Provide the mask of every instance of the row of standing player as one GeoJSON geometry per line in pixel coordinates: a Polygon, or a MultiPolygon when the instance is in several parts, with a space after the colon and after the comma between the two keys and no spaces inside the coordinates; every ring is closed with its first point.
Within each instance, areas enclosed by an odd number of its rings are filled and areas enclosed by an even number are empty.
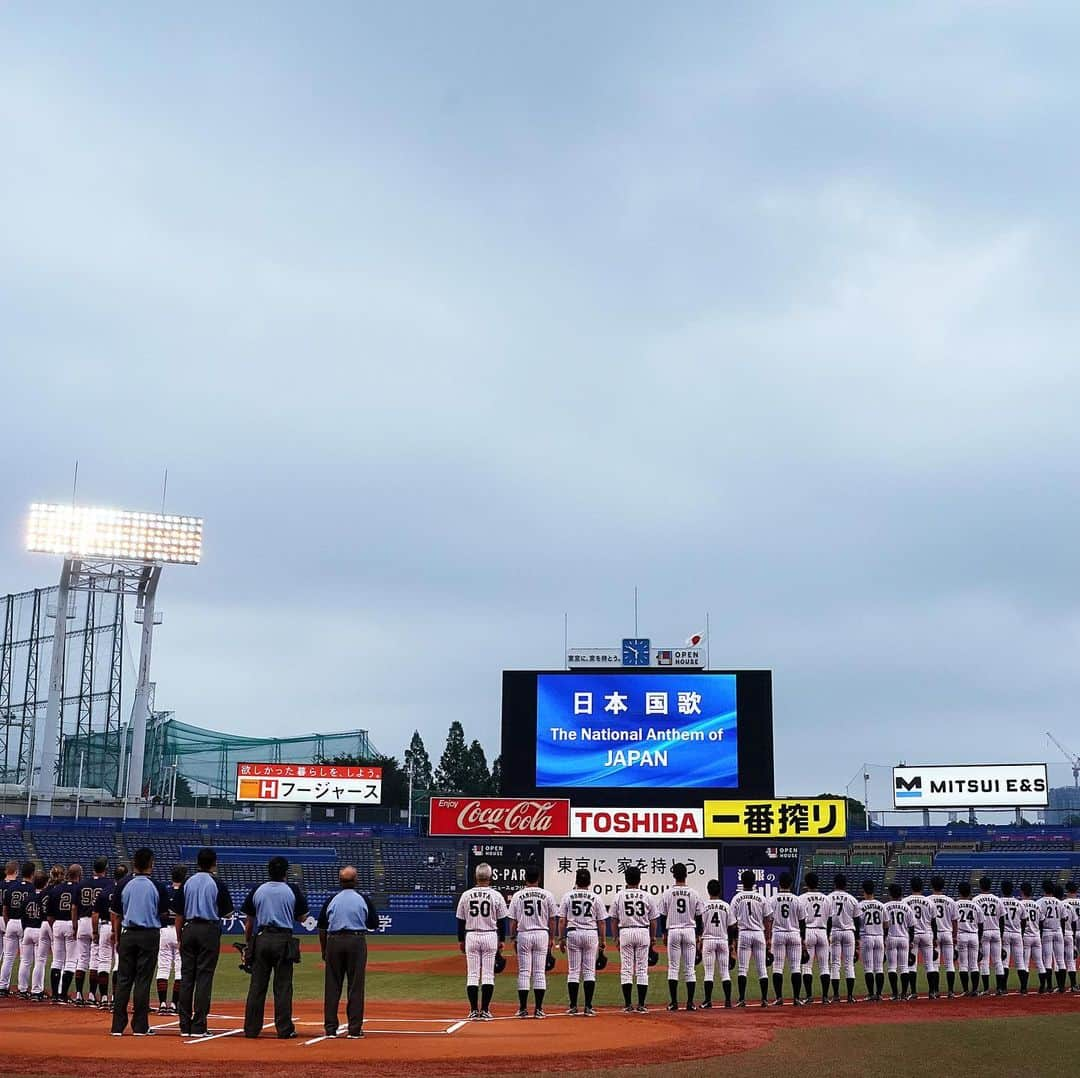
{"type": "MultiPolygon", "coordinates": [[[[110,1008],[110,989],[115,988],[116,948],[110,918],[111,897],[129,871],[126,865],[119,865],[109,877],[107,859],[101,856],[93,862],[92,876],[84,878],[81,865],[54,866],[48,876],[32,863],[7,862],[0,890],[0,916],[2,920],[3,956],[0,965],[0,998],[10,995],[15,964],[18,957],[17,991],[22,1000],[110,1008]],[[45,973],[50,961],[50,993],[45,997],[45,973]]],[[[175,1013],[180,977],[179,949],[171,919],[162,925],[157,974],[159,1013],[175,1013]],[[170,973],[173,977],[173,1001],[166,1002],[170,973]]],[[[174,887],[182,883],[187,871],[180,865],[172,871],[174,887]]]]}
{"type": "Polygon", "coordinates": [[[807,872],[803,894],[794,895],[790,873],[781,874],[779,892],[770,898],[755,890],[756,874],[744,871],[741,890],[726,903],[717,880],[709,881],[707,902],[686,885],[686,866],[672,865],[674,884],[656,900],[640,887],[640,871],[632,866],[609,910],[591,890],[588,870],[579,870],[574,888],[559,900],[539,885],[539,869],[527,870],[526,885],[507,903],[491,885],[491,866],[478,865],[475,886],[462,895],[457,908],[459,944],[467,960],[467,990],[471,1020],[489,1020],[495,973],[501,965],[506,918],[518,958],[519,1017],[526,1017],[529,988],[535,993],[534,1017],[541,1018],[555,940],[568,958],[569,1015],[577,1015],[579,983],[584,983],[584,1016],[592,1017],[596,970],[604,967],[608,920],[618,942],[625,1013],[647,1011],[648,967],[656,963],[655,941],[667,939],[669,1010],[677,1010],[679,976],[686,982],[686,1009],[695,1010],[696,963],[704,964],[704,1008],[711,1008],[716,970],[720,970],[725,1007],[732,1007],[730,970],[738,967],[738,1007],[744,1007],[751,959],[758,971],[762,1006],[769,1005],[767,967],[773,966],[774,1005],[783,1003],[783,972],[790,969],[792,1000],[798,1006],[812,1001],[814,966],[820,974],[822,1003],[854,1000],[855,968],[861,944],[868,1001],[881,1001],[886,953],[893,999],[915,999],[916,964],[921,957],[927,974],[930,998],[940,998],[940,965],[946,973],[947,997],[954,997],[957,972],[965,995],[988,992],[990,969],[994,968],[999,995],[1007,991],[1009,963],[1018,969],[1021,993],[1025,993],[1032,959],[1040,976],[1040,993],[1051,991],[1055,972],[1059,992],[1065,991],[1066,972],[1076,992],[1076,956],[1080,951],[1080,902],[1074,882],[1068,885],[1068,897],[1047,879],[1042,899],[1034,900],[1029,883],[1022,886],[1023,898],[1014,898],[1010,881],[1002,881],[1002,898],[991,893],[991,880],[984,878],[974,899],[967,884],[961,884],[957,901],[944,894],[944,880],[934,876],[931,895],[924,895],[922,879],[915,877],[908,897],[893,883],[886,903],[875,898],[873,881],[865,882],[861,901],[849,892],[845,875],[836,874],[832,893],[819,892],[817,873],[807,872]],[[846,981],[847,994],[841,998],[841,973],[846,981]]]}

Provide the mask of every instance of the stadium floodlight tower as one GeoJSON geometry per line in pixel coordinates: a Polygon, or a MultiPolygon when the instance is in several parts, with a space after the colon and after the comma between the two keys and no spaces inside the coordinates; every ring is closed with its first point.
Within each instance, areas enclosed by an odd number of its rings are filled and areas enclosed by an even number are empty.
{"type": "MultiPolygon", "coordinates": [[[[138,676],[130,723],[132,744],[128,758],[125,796],[136,801],[141,795],[146,733],[151,704],[150,664],[157,588],[164,564],[197,565],[201,558],[203,519],[195,517],[54,504],[32,504],[28,523],[26,545],[28,551],[60,555],[64,558],[57,598],[57,608],[38,786],[39,808],[49,812],[56,784],[55,775],[64,674],[66,619],[69,597],[74,591],[104,591],[137,597],[136,621],[142,620],[142,632],[138,676]]],[[[28,786],[32,785],[33,759],[28,772],[28,786]]]]}

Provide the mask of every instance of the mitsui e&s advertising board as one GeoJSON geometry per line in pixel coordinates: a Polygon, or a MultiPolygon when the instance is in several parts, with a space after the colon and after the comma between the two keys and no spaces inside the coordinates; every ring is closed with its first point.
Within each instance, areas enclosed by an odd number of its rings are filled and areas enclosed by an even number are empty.
{"type": "Polygon", "coordinates": [[[512,672],[504,673],[503,760],[504,789],[514,795],[537,794],[569,796],[575,804],[701,805],[702,791],[772,796],[771,682],[768,672],[619,669],[604,671],[512,672]],[[611,802],[613,791],[620,791],[618,802],[611,802]]]}

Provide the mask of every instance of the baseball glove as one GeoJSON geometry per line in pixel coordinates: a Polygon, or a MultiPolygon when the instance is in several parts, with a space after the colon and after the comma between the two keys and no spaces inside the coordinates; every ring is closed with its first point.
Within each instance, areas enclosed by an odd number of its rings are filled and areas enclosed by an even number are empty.
{"type": "Polygon", "coordinates": [[[699,946],[695,952],[695,957],[694,961],[695,965],[700,965],[703,959],[702,956],[702,951],[699,946]]]}
{"type": "Polygon", "coordinates": [[[651,946],[648,953],[648,965],[651,967],[656,965],[659,960],[659,953],[651,946]]]}
{"type": "Polygon", "coordinates": [[[550,972],[555,968],[556,960],[554,954],[549,950],[546,956],[545,963],[545,971],[550,972]]]}
{"type": "Polygon", "coordinates": [[[774,956],[771,950],[766,952],[766,965],[771,967],[774,962],[774,956]]]}
{"type": "Polygon", "coordinates": [[[496,974],[501,973],[506,969],[507,961],[504,955],[499,953],[495,956],[494,963],[494,971],[496,974]]]}
{"type": "Polygon", "coordinates": [[[917,951],[910,951],[909,954],[908,964],[913,967],[917,965],[918,954],[917,951]]]}
{"type": "Polygon", "coordinates": [[[233,946],[238,952],[241,958],[241,962],[239,967],[241,971],[249,975],[252,973],[251,962],[252,958],[250,945],[239,942],[234,942],[233,946]]]}
{"type": "Polygon", "coordinates": [[[600,951],[597,956],[596,963],[596,970],[604,970],[608,964],[608,959],[605,951],[600,951]]]}
{"type": "Polygon", "coordinates": [[[737,965],[737,956],[732,952],[729,956],[729,971],[734,970],[737,965]]]}
{"type": "Polygon", "coordinates": [[[802,951],[801,958],[802,963],[804,966],[809,963],[810,959],[809,951],[804,947],[802,951]]]}

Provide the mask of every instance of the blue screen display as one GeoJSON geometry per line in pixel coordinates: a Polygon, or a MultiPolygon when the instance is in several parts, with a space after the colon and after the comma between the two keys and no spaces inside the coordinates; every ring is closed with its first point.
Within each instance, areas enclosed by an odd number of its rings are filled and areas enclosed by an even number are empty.
{"type": "Polygon", "coordinates": [[[676,787],[737,788],[739,784],[736,691],[736,677],[732,674],[629,675],[612,672],[601,675],[537,675],[536,787],[676,787]]]}

